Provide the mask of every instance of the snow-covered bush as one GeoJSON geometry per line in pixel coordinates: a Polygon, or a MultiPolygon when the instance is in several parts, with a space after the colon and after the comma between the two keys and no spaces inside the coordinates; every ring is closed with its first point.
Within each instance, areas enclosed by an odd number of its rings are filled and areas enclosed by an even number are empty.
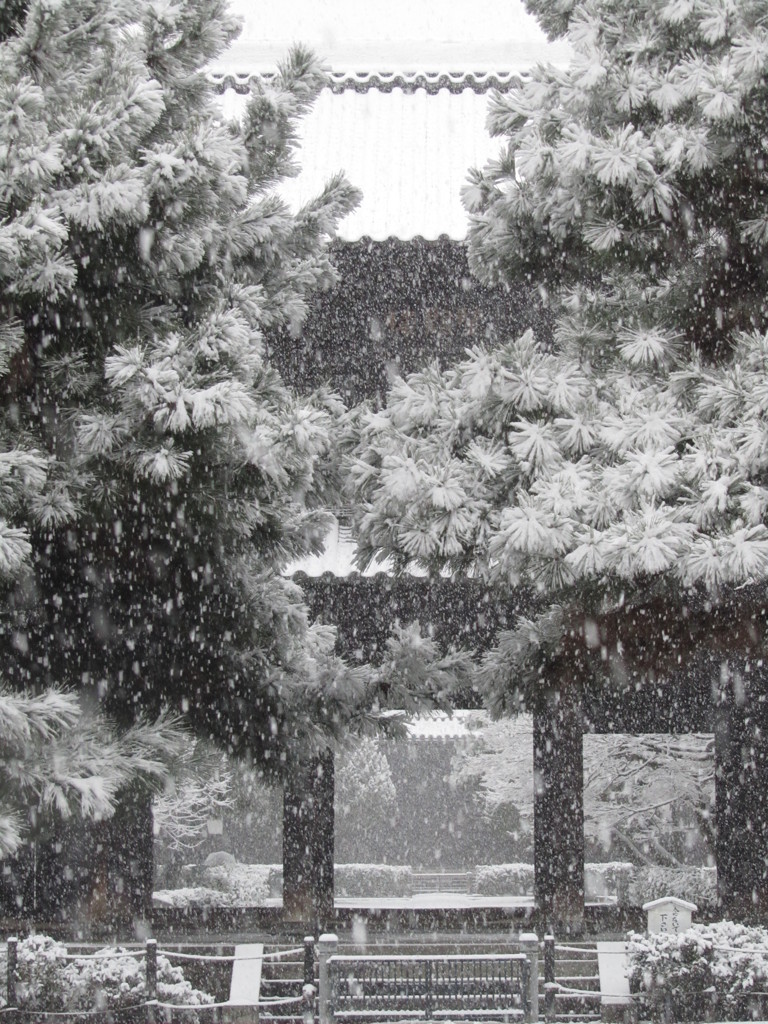
{"type": "Polygon", "coordinates": [[[524,896],[533,892],[534,878],[533,864],[523,863],[509,863],[493,865],[480,865],[475,868],[473,890],[478,895],[499,896],[524,896]]]}
{"type": "MultiPolygon", "coordinates": [[[[476,894],[491,896],[523,896],[532,894],[534,885],[534,869],[532,864],[524,863],[509,863],[493,865],[480,865],[475,868],[473,890],[476,894]]],[[[606,862],[585,864],[585,878],[588,894],[595,895],[616,894],[620,886],[631,878],[634,866],[627,862],[606,862]]]]}
{"type": "MultiPolygon", "coordinates": [[[[202,869],[197,876],[201,884],[183,888],[158,890],[153,894],[157,902],[174,907],[211,906],[228,907],[263,906],[268,898],[280,898],[282,894],[282,866],[275,864],[239,864],[217,865],[202,869]]],[[[341,897],[355,897],[410,896],[412,891],[410,866],[360,863],[335,865],[335,893],[341,897]]]]}
{"type": "Polygon", "coordinates": [[[229,897],[232,905],[243,906],[263,906],[269,895],[269,886],[270,866],[261,864],[236,864],[229,866],[222,865],[205,869],[203,879],[212,889],[219,889],[229,897]]]}
{"type": "Polygon", "coordinates": [[[585,865],[585,890],[587,898],[597,896],[619,896],[628,892],[628,887],[635,870],[635,866],[631,862],[609,861],[611,862],[589,863],[585,865]]]}
{"type": "MultiPolygon", "coordinates": [[[[142,956],[126,955],[128,951],[119,947],[105,948],[92,955],[68,959],[66,946],[47,936],[35,935],[18,942],[17,1003],[21,1009],[41,1012],[71,1012],[75,1015],[67,1019],[75,1023],[87,1021],[91,1010],[113,1011],[143,1004],[146,998],[145,962],[142,956]]],[[[157,997],[159,1001],[191,1007],[204,1006],[213,1002],[212,996],[193,987],[185,978],[181,968],[173,966],[166,957],[159,955],[157,959],[157,997]]],[[[182,1012],[180,1019],[187,1024],[198,1024],[198,1015],[191,1010],[182,1012]]],[[[7,970],[7,953],[3,947],[0,957],[0,976],[5,978],[7,970]]]]}
{"type": "Polygon", "coordinates": [[[698,905],[715,904],[717,899],[717,873],[715,868],[705,867],[693,867],[673,868],[655,865],[636,868],[630,883],[628,897],[630,904],[637,905],[666,896],[672,896],[694,902],[698,905]]]}
{"type": "Polygon", "coordinates": [[[270,895],[278,895],[280,882],[276,878],[278,865],[232,863],[207,866],[197,871],[196,881],[200,884],[174,889],[157,889],[153,895],[157,902],[174,907],[207,906],[232,907],[263,906],[270,895]]]}
{"type": "Polygon", "coordinates": [[[336,895],[343,897],[403,897],[411,895],[412,887],[411,882],[412,870],[409,866],[381,864],[353,863],[335,865],[334,878],[336,895]]]}
{"type": "Polygon", "coordinates": [[[226,906],[232,906],[230,894],[221,890],[202,886],[191,886],[174,889],[162,889],[153,891],[153,899],[156,905],[176,908],[226,906]]]}
{"type": "MultiPolygon", "coordinates": [[[[34,1010],[43,1007],[53,1011],[63,1009],[62,999],[63,993],[61,982],[67,963],[65,958],[67,950],[62,944],[45,935],[33,935],[19,942],[17,956],[17,998],[19,1006],[34,1010]]],[[[0,961],[1,976],[7,979],[7,950],[3,945],[0,961]]]]}
{"type": "Polygon", "coordinates": [[[723,921],[707,925],[695,925],[680,935],[658,934],[649,936],[632,933],[629,937],[629,978],[631,991],[637,994],[639,1015],[656,1020],[698,1021],[708,1019],[747,1020],[760,1016],[760,999],[754,993],[766,991],[768,981],[768,930],[723,921]]]}

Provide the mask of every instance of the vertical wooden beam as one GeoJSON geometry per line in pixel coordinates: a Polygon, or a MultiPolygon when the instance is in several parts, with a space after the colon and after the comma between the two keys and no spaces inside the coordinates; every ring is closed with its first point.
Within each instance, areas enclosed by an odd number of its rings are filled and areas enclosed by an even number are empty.
{"type": "MultiPolygon", "coordinates": [[[[114,816],[100,822],[86,822],[83,827],[83,847],[91,855],[90,876],[82,894],[84,919],[80,923],[83,928],[93,927],[96,934],[105,931],[131,938],[147,929],[151,918],[154,875],[152,793],[143,782],[133,782],[119,792],[114,816]]],[[[76,919],[80,913],[77,903],[79,896],[76,890],[61,889],[61,899],[70,899],[69,918],[76,919]]],[[[68,843],[75,843],[76,833],[68,829],[68,843]]],[[[66,917],[66,902],[57,911],[66,917]]]]}
{"type": "Polygon", "coordinates": [[[308,930],[323,929],[334,919],[334,755],[330,749],[319,756],[298,761],[290,767],[284,779],[283,800],[283,916],[286,921],[300,923],[308,930]]]}
{"type": "Polygon", "coordinates": [[[313,778],[314,788],[314,812],[312,842],[313,856],[313,867],[312,884],[314,908],[318,933],[330,928],[334,920],[334,863],[335,841],[335,767],[333,750],[328,749],[317,759],[313,778]]]}
{"type": "Polygon", "coordinates": [[[536,904],[547,930],[560,934],[580,934],[584,927],[584,822],[583,799],[583,716],[581,694],[576,686],[547,689],[534,713],[533,733],[534,809],[534,863],[536,904]]]}
{"type": "Polygon", "coordinates": [[[739,921],[764,921],[768,912],[768,676],[764,670],[748,672],[734,666],[723,664],[715,711],[715,782],[716,840],[715,847],[718,875],[718,899],[723,915],[739,921]]]}
{"type": "Polygon", "coordinates": [[[311,850],[309,821],[312,813],[311,796],[308,792],[308,769],[304,762],[289,766],[283,780],[283,916],[286,921],[306,924],[308,929],[314,924],[312,911],[310,874],[311,864],[311,850]]]}

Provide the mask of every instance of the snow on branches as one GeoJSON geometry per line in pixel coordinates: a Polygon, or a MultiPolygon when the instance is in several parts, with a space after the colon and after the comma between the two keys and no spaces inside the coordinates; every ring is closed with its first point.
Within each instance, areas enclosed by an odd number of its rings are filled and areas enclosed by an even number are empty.
{"type": "Polygon", "coordinates": [[[334,433],[343,406],[326,388],[300,397],[270,367],[263,336],[270,327],[297,327],[313,290],[335,279],[324,245],[360,194],[339,174],[295,215],[274,192],[278,179],[294,172],[299,121],[325,84],[325,70],[310,52],[294,47],[269,83],[255,84],[241,123],[227,123],[205,69],[239,31],[223,0],[28,2],[9,18],[0,18],[0,381],[4,395],[0,420],[0,581],[12,592],[0,633],[9,681],[15,686],[90,688],[124,720],[158,714],[168,705],[187,713],[207,733],[259,755],[275,739],[292,701],[296,719],[287,731],[297,736],[312,700],[298,695],[331,684],[332,644],[310,628],[301,592],[279,574],[288,561],[317,550],[338,485],[334,433]]]}
{"type": "Polygon", "coordinates": [[[766,448],[765,376],[762,355],[768,342],[762,335],[741,336],[734,361],[725,371],[694,365],[670,374],[616,367],[589,377],[570,357],[539,350],[528,335],[495,350],[472,350],[464,362],[440,375],[433,368],[393,387],[386,410],[358,419],[358,444],[350,470],[365,504],[359,523],[366,557],[393,556],[401,562],[455,570],[469,563],[491,579],[511,581],[528,578],[555,590],[582,577],[614,576],[628,580],[670,571],[686,586],[759,581],[768,576],[768,531],[764,525],[766,448]],[[423,395],[429,388],[433,410],[425,425],[423,395]]]}
{"type": "Polygon", "coordinates": [[[553,341],[543,348],[522,323],[519,337],[493,347],[475,346],[454,368],[430,368],[394,385],[383,410],[351,421],[353,493],[360,501],[361,562],[390,555],[398,569],[413,563],[430,572],[475,572],[505,588],[527,582],[541,594],[544,612],[505,635],[484,669],[496,711],[509,710],[501,691],[515,672],[537,680],[574,630],[589,651],[587,621],[665,593],[681,614],[689,599],[716,602],[735,587],[764,584],[768,575],[765,380],[768,323],[764,295],[768,150],[763,131],[768,46],[761,5],[657,0],[527,0],[549,33],[567,35],[575,56],[566,69],[542,65],[491,101],[488,124],[506,143],[499,158],[470,173],[464,196],[470,219],[470,268],[487,284],[527,281],[545,296],[556,316],[553,341]]]}
{"type": "Polygon", "coordinates": [[[176,722],[166,717],[152,724],[140,723],[116,736],[107,722],[98,716],[85,714],[76,696],[55,690],[32,696],[13,693],[0,685],[0,858],[15,853],[31,829],[39,835],[54,819],[65,820],[75,815],[97,819],[109,817],[114,812],[119,789],[139,779],[151,787],[161,787],[172,763],[183,751],[183,738],[176,722]]]}

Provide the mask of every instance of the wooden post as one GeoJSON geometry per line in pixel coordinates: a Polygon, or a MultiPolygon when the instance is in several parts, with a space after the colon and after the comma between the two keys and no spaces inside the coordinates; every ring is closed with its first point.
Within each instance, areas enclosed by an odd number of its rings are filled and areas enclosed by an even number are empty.
{"type": "Polygon", "coordinates": [[[555,970],[555,937],[551,934],[546,934],[544,940],[545,1018],[548,1024],[555,1020],[555,995],[556,991],[555,970]]]}
{"type": "Polygon", "coordinates": [[[315,1018],[315,1007],[317,991],[314,972],[314,936],[305,936],[304,941],[304,958],[302,995],[303,999],[302,1010],[302,1024],[314,1024],[315,1018]]]}
{"type": "Polygon", "coordinates": [[[322,930],[334,920],[334,755],[329,749],[321,756],[297,762],[290,766],[284,779],[283,800],[283,916],[286,921],[322,930]]]}
{"type": "Polygon", "coordinates": [[[310,984],[314,985],[314,937],[310,935],[304,938],[304,985],[310,984]]]}
{"type": "Polygon", "coordinates": [[[318,1012],[319,1024],[333,1024],[333,1017],[334,1011],[331,987],[331,971],[329,963],[329,959],[336,951],[338,947],[338,938],[335,934],[329,933],[320,935],[317,946],[318,952],[319,979],[318,1012]]]}
{"type": "Polygon", "coordinates": [[[722,665],[715,710],[715,764],[716,854],[720,910],[723,915],[738,921],[763,922],[768,912],[768,674],[765,669],[747,671],[736,665],[722,665]]]}
{"type": "Polygon", "coordinates": [[[431,960],[426,960],[424,964],[425,974],[425,995],[424,1016],[426,1020],[431,1020],[433,1015],[434,1005],[434,1001],[432,971],[432,964],[431,960]]]}
{"type": "Polygon", "coordinates": [[[335,763],[333,750],[328,749],[316,760],[313,778],[313,798],[314,813],[312,839],[312,883],[313,905],[318,933],[332,927],[335,919],[334,898],[335,808],[335,763]]]}
{"type": "Polygon", "coordinates": [[[147,939],[145,947],[146,996],[147,1024],[155,1024],[156,1019],[157,983],[157,942],[153,939],[147,939]]]}
{"type": "Polygon", "coordinates": [[[7,941],[7,970],[6,989],[7,1008],[10,1010],[17,1008],[17,990],[16,986],[18,962],[18,939],[15,937],[9,937],[7,941]]]}
{"type": "Polygon", "coordinates": [[[312,815],[312,800],[308,784],[306,767],[303,763],[290,766],[283,782],[283,916],[286,921],[303,923],[308,926],[314,926],[311,903],[310,874],[311,845],[310,840],[310,822],[312,815]]]}
{"type": "Polygon", "coordinates": [[[535,932],[521,933],[519,937],[522,952],[526,954],[530,963],[528,1011],[526,1021],[537,1022],[539,1018],[538,991],[539,987],[538,950],[538,938],[535,932]]]}
{"type": "Polygon", "coordinates": [[[583,799],[583,717],[581,695],[577,685],[567,685],[547,691],[534,711],[533,728],[535,901],[548,930],[574,935],[584,933],[584,822],[583,799]]]}

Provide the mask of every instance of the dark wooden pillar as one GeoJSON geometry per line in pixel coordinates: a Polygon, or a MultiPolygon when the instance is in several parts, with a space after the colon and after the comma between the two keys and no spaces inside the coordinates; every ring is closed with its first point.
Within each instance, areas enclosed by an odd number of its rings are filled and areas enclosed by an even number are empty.
{"type": "Polygon", "coordinates": [[[746,672],[723,666],[715,716],[716,855],[718,875],[718,898],[723,916],[740,921],[764,921],[768,912],[768,677],[765,672],[746,672]]]}
{"type": "Polygon", "coordinates": [[[543,924],[556,934],[580,934],[584,926],[584,823],[583,800],[583,719],[581,695],[575,685],[562,689],[547,690],[534,712],[533,737],[534,804],[534,858],[536,906],[544,918],[543,924]]]}
{"type": "Polygon", "coordinates": [[[330,749],[319,756],[298,762],[289,769],[284,780],[283,799],[283,916],[286,921],[299,924],[311,931],[330,927],[334,914],[334,756],[330,749]]]}
{"type": "Polygon", "coordinates": [[[127,938],[145,937],[151,916],[154,873],[152,794],[143,783],[134,783],[120,792],[114,816],[94,826],[94,878],[86,920],[93,928],[95,933],[104,932],[127,938]]]}
{"type": "Polygon", "coordinates": [[[327,930],[331,926],[334,916],[334,878],[335,822],[334,800],[335,796],[335,776],[334,753],[329,749],[317,760],[317,769],[313,780],[315,789],[314,804],[316,812],[314,828],[313,890],[319,931],[327,930]]]}

